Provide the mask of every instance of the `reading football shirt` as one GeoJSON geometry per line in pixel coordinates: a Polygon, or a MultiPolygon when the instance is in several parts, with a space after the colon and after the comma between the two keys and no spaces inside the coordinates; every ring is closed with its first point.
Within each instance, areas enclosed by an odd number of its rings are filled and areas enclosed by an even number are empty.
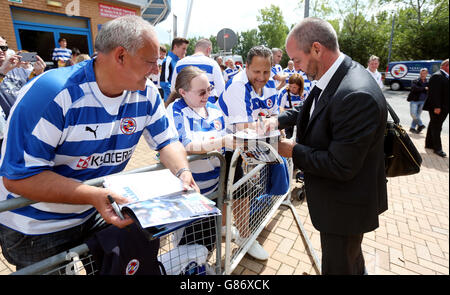
{"type": "MultiPolygon", "coordinates": [[[[158,91],[150,80],[144,91],[124,91],[120,96],[112,98],[104,96],[97,85],[93,67],[93,59],[72,66],[48,71],[33,80],[23,88],[12,110],[7,126],[8,130],[3,143],[0,164],[0,176],[12,179],[23,179],[48,170],[80,182],[122,171],[128,162],[142,134],[152,150],[159,150],[178,139],[175,127],[167,118],[165,108],[158,91]]],[[[96,211],[91,205],[77,205],[40,202],[29,206],[0,214],[0,223],[10,228],[26,234],[41,234],[59,231],[81,224],[96,211]]],[[[11,199],[19,196],[8,191],[0,180],[0,200],[11,199]]]]}
{"type": "MultiPolygon", "coordinates": [[[[209,140],[219,138],[225,136],[225,124],[222,112],[219,108],[210,102],[207,102],[206,107],[208,117],[204,118],[187,105],[182,97],[168,106],[168,116],[174,123],[179,135],[179,141],[185,146],[192,142],[194,142],[206,144],[209,140]]],[[[207,158],[190,162],[189,164],[193,177],[200,189],[202,194],[207,194],[216,190],[218,186],[220,170],[220,161],[215,158],[207,158]]],[[[224,154],[224,148],[220,149],[224,154]]]]}
{"type": "Polygon", "coordinates": [[[175,85],[176,79],[180,71],[184,68],[188,66],[195,66],[204,71],[206,74],[210,83],[210,84],[214,86],[214,90],[211,92],[211,96],[219,96],[223,91],[225,87],[225,84],[221,70],[217,62],[210,58],[202,54],[203,55],[192,55],[184,58],[177,62],[173,73],[171,85],[171,90],[175,92],[175,85]]]}
{"type": "Polygon", "coordinates": [[[232,124],[250,122],[254,122],[258,119],[258,115],[269,116],[279,114],[279,109],[277,101],[278,95],[275,85],[275,82],[270,78],[263,88],[261,96],[256,93],[248,79],[246,69],[237,74],[232,80],[227,83],[225,91],[222,94],[219,99],[219,105],[225,116],[225,120],[228,128],[231,130],[230,125],[232,124]]]}

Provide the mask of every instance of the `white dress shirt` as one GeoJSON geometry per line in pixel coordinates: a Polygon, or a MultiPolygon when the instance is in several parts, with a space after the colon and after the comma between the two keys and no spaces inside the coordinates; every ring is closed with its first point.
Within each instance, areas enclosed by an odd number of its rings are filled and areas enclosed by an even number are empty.
{"type": "MultiPolygon", "coordinates": [[[[330,81],[333,76],[343,61],[345,57],[346,56],[342,53],[341,52],[339,56],[333,64],[327,71],[317,82],[314,87],[317,87],[323,91],[321,93],[317,100],[318,102],[325,88],[326,88],[330,81]]],[[[314,110],[315,106],[315,101],[313,101],[310,111],[310,116],[311,116],[314,110]]]]}

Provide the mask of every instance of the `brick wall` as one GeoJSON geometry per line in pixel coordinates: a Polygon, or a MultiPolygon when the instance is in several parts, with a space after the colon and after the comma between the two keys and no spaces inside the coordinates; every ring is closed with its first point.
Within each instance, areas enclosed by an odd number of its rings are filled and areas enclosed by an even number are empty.
{"type": "MultiPolygon", "coordinates": [[[[17,44],[12,21],[11,6],[26,8],[41,11],[52,12],[61,14],[65,14],[65,10],[67,5],[73,1],[71,0],[56,0],[62,3],[62,7],[54,7],[47,5],[47,0],[22,0],[22,4],[6,1],[8,0],[0,0],[0,36],[6,38],[9,47],[14,50],[17,50],[17,44]]],[[[112,1],[88,0],[79,0],[80,4],[80,14],[79,16],[88,18],[90,20],[91,30],[91,37],[94,43],[97,32],[98,24],[102,24],[112,19],[110,18],[99,16],[99,3],[102,3],[136,11],[136,15],[140,15],[140,8],[136,6],[119,4],[112,1]]]]}

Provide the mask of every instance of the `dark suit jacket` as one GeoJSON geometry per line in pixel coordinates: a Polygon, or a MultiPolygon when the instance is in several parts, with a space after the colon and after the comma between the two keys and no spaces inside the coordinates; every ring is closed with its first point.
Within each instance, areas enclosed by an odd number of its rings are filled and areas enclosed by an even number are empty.
{"type": "Polygon", "coordinates": [[[428,96],[424,104],[423,109],[429,111],[433,112],[435,108],[441,108],[441,113],[445,114],[449,114],[449,78],[448,80],[440,70],[432,75],[429,81],[429,87],[428,96]]]}
{"type": "Polygon", "coordinates": [[[309,111],[312,100],[309,96],[302,107],[282,113],[279,118],[280,129],[297,124],[297,144],[293,151],[293,162],[305,173],[305,186],[308,206],[312,222],[315,228],[322,232],[338,234],[357,234],[371,231],[379,226],[378,215],[387,209],[387,193],[384,160],[384,136],[387,118],[386,100],[376,82],[366,69],[346,56],[327,86],[323,91],[320,99],[309,120],[309,111]]]}

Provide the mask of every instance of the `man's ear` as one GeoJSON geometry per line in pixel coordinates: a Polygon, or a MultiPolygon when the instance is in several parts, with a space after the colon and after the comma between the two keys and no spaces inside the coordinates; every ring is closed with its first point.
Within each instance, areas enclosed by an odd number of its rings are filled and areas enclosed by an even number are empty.
{"type": "Polygon", "coordinates": [[[124,59],[127,52],[123,47],[120,46],[114,49],[114,59],[116,62],[118,64],[123,66],[124,64],[124,59]]]}
{"type": "Polygon", "coordinates": [[[318,42],[313,42],[311,50],[313,54],[317,56],[320,55],[321,51],[321,44],[318,42]]]}

